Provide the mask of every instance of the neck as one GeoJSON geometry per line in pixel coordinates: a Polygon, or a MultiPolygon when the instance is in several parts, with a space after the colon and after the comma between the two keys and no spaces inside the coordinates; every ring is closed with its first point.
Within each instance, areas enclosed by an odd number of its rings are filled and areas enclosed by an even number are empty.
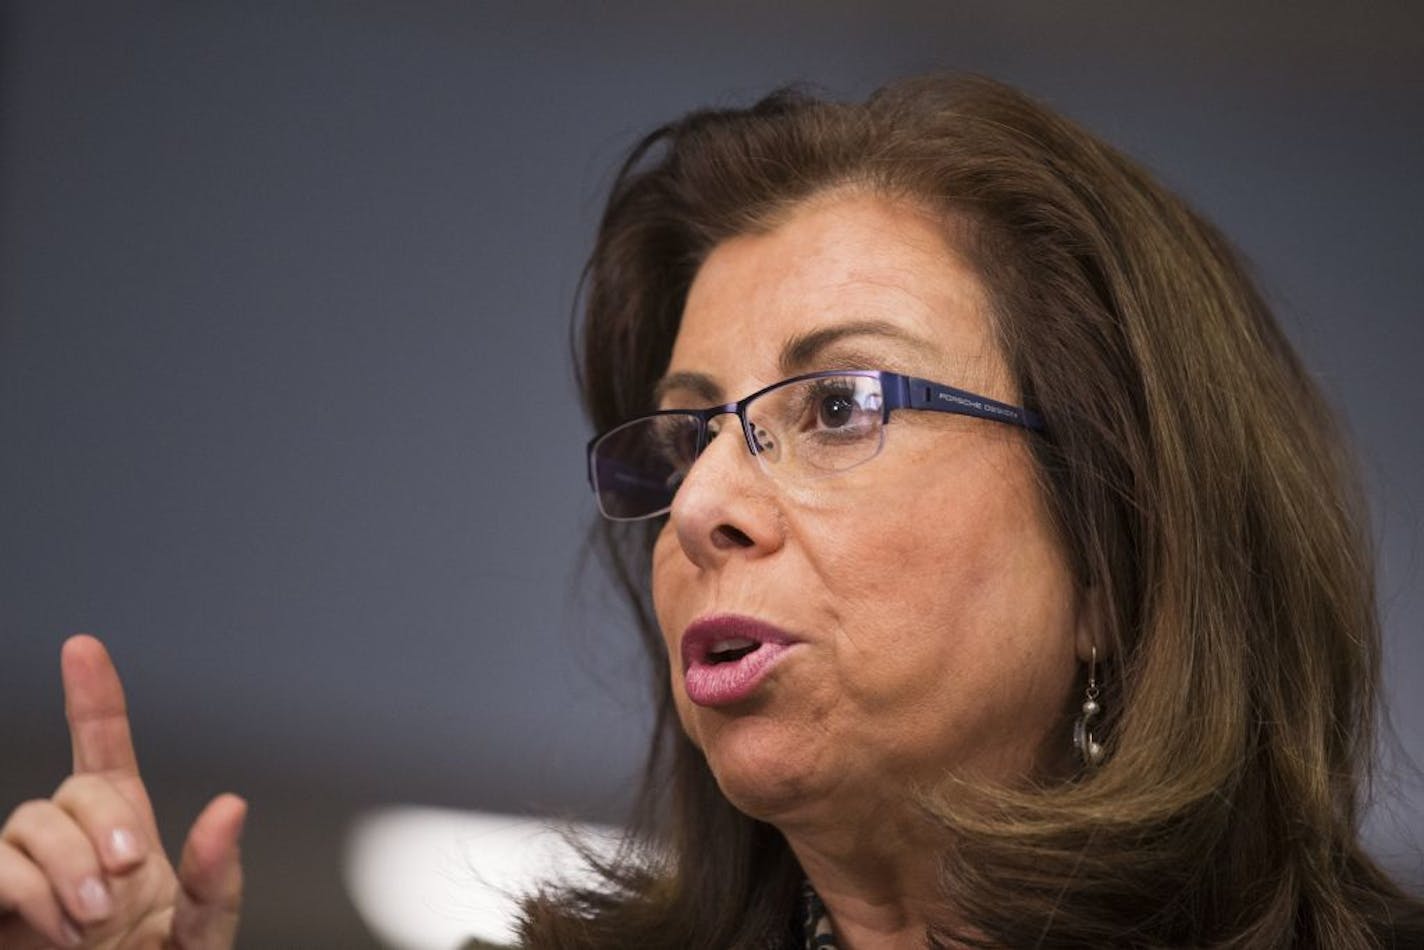
{"type": "Polygon", "coordinates": [[[862,815],[844,815],[817,830],[805,827],[782,829],[805,874],[828,910],[836,933],[837,945],[844,950],[924,950],[930,911],[941,904],[938,863],[935,848],[925,846],[926,836],[922,819],[888,820],[886,811],[862,815]]]}

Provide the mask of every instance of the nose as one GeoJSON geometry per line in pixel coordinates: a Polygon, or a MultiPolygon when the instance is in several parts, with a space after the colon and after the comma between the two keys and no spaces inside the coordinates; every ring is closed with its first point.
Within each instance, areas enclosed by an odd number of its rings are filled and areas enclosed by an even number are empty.
{"type": "Polygon", "coordinates": [[[749,450],[737,418],[726,419],[689,470],[675,496],[669,516],[684,554],[700,568],[713,568],[731,557],[759,557],[780,548],[783,538],[782,520],[773,484],[749,450]]]}

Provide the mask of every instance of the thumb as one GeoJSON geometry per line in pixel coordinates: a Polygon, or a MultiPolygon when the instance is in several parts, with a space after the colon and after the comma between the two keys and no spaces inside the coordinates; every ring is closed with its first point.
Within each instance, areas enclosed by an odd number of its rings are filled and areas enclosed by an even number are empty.
{"type": "Polygon", "coordinates": [[[234,944],[242,895],[242,877],[239,842],[247,812],[247,803],[236,795],[224,794],[211,801],[194,823],[184,847],[178,873],[179,890],[175,908],[170,946],[176,950],[229,950],[234,944]]]}

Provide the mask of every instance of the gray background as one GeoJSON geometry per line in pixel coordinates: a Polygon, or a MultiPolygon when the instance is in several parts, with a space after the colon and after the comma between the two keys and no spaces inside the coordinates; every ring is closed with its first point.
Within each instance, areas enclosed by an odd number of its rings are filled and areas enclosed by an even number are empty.
{"type": "Polygon", "coordinates": [[[583,439],[566,347],[569,308],[611,168],[640,132],[695,105],[740,103],[791,79],[856,97],[897,75],[945,67],[986,72],[1025,87],[1145,161],[1224,227],[1253,260],[1289,331],[1356,433],[1374,502],[1397,749],[1386,772],[1370,835],[1416,888],[1423,886],[1424,786],[1407,760],[1424,761],[1424,573],[1420,566],[1424,311],[1424,22],[1418,3],[1376,4],[1363,14],[1335,4],[1024,3],[756,4],[25,3],[0,7],[0,810],[53,787],[68,762],[55,659],[68,631],[101,633],[121,664],[157,802],[173,841],[209,794],[231,787],[251,797],[247,946],[370,946],[339,886],[340,837],[351,815],[376,803],[405,801],[616,820],[646,729],[620,612],[579,558],[591,506],[583,485],[583,439]]]}

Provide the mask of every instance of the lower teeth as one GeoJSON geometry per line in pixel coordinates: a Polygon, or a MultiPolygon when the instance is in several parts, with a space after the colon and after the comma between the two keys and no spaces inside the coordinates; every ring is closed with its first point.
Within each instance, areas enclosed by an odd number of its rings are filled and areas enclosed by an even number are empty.
{"type": "Polygon", "coordinates": [[[734,662],[751,653],[758,649],[758,645],[754,645],[743,648],[712,654],[710,659],[713,664],[717,664],[734,662]]]}

